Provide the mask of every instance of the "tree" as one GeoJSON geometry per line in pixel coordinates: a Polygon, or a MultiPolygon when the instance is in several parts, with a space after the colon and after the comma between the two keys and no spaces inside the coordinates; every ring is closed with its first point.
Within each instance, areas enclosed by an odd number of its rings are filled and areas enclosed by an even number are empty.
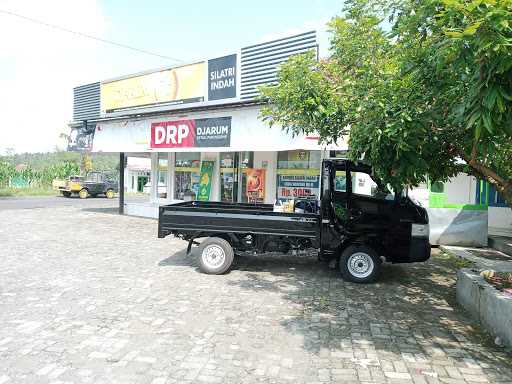
{"type": "Polygon", "coordinates": [[[398,190],[405,185],[415,186],[427,179],[443,181],[461,171],[465,171],[491,183],[512,207],[512,0],[347,0],[342,16],[334,17],[329,24],[331,32],[331,56],[318,63],[312,54],[293,57],[281,67],[278,75],[279,85],[260,89],[270,103],[262,110],[263,118],[297,134],[317,132],[323,142],[333,142],[349,132],[350,155],[354,160],[363,158],[373,166],[378,177],[398,190]]]}

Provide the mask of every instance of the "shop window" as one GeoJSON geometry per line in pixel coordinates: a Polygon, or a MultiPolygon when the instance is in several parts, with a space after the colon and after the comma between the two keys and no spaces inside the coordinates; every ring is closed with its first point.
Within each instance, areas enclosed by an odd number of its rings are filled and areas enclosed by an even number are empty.
{"type": "Polygon", "coordinates": [[[167,198],[168,174],[168,153],[158,153],[158,171],[157,180],[158,180],[157,187],[157,196],[160,198],[167,198]]]}
{"type": "Polygon", "coordinates": [[[277,187],[277,197],[280,199],[288,199],[302,197],[318,198],[320,179],[321,155],[321,151],[315,151],[295,150],[295,151],[278,152],[277,187]]]}
{"type": "Polygon", "coordinates": [[[198,152],[190,152],[186,153],[176,153],[175,164],[175,198],[178,199],[187,201],[196,199],[199,187],[201,154],[198,152]]]}

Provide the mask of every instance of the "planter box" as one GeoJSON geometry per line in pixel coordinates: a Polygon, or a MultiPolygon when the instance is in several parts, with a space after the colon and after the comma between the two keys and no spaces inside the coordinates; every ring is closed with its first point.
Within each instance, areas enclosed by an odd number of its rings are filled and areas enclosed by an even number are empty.
{"type": "Polygon", "coordinates": [[[512,347],[512,297],[506,295],[496,289],[484,280],[478,273],[468,269],[462,269],[458,271],[457,288],[457,300],[460,305],[470,313],[472,317],[479,321],[486,330],[495,337],[499,337],[505,346],[512,347]]]}

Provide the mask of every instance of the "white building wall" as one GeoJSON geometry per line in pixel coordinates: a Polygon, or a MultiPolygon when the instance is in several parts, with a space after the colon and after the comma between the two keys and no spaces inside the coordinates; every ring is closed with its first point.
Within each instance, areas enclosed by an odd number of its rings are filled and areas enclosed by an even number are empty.
{"type": "Polygon", "coordinates": [[[449,180],[445,185],[446,202],[450,204],[475,204],[476,190],[476,178],[462,173],[454,177],[449,180]]]}

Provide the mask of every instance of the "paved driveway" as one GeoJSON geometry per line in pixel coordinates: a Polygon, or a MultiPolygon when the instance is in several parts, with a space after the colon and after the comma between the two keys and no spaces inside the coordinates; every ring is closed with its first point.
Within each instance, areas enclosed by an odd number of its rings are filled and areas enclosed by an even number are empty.
{"type": "Polygon", "coordinates": [[[324,264],[317,263],[314,257],[239,257],[231,273],[221,276],[210,276],[198,273],[196,259],[184,257],[185,243],[175,239],[156,239],[156,221],[114,215],[111,208],[75,206],[0,211],[0,383],[328,383],[332,382],[355,383],[499,383],[512,382],[512,371],[506,366],[512,357],[488,343],[459,310],[453,307],[453,262],[441,255],[425,265],[385,267],[381,283],[372,285],[357,285],[344,282],[324,264]]]}

